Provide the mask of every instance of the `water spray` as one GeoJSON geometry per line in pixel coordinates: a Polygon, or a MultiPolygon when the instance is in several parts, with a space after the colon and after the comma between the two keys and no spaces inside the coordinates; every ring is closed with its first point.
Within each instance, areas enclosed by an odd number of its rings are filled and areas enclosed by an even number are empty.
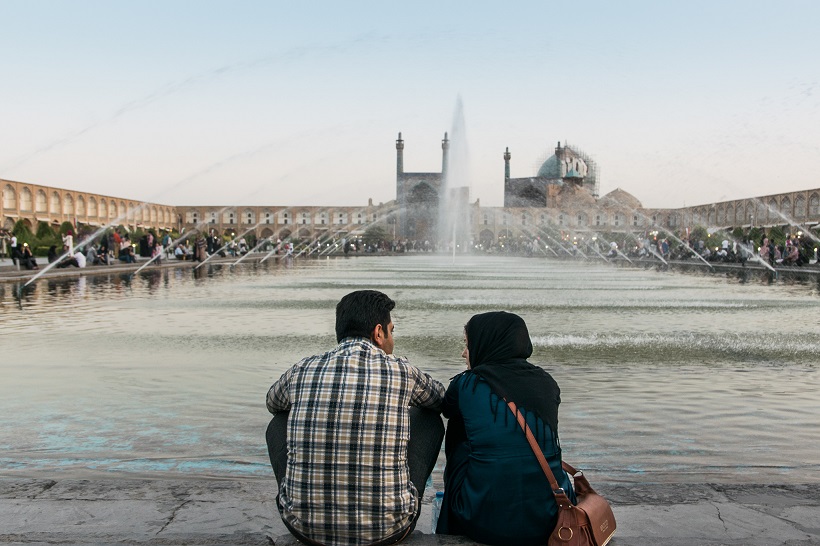
{"type": "MultiPolygon", "coordinates": [[[[240,239],[251,231],[256,229],[262,223],[260,222],[245,231],[238,236],[234,236],[232,239],[227,242],[212,254],[206,257],[206,259],[201,262],[194,267],[195,271],[197,269],[209,261],[238,239],[240,239]]],[[[221,210],[224,210],[231,207],[224,207],[226,208],[221,210]]]]}
{"type": "MultiPolygon", "coordinates": [[[[706,260],[698,253],[681,239],[677,237],[674,233],[660,225],[654,226],[663,231],[680,244],[687,249],[700,260],[704,262],[710,269],[714,271],[714,266],[706,260]]],[[[619,202],[623,206],[627,209],[631,210],[633,214],[641,217],[645,222],[649,223],[649,218],[639,211],[634,209],[619,202]]]]}
{"type": "MultiPolygon", "coordinates": [[[[668,262],[663,258],[661,254],[660,255],[651,243],[648,247],[645,247],[651,254],[659,259],[663,264],[668,266],[668,262]]],[[[631,237],[641,244],[643,244],[643,241],[639,239],[636,235],[631,232],[627,232],[631,237]]]]}
{"type": "MultiPolygon", "coordinates": [[[[615,250],[616,255],[623,258],[631,264],[634,265],[634,262],[619,249],[617,247],[617,242],[615,250]]],[[[598,233],[594,231],[594,236],[599,238],[605,242],[611,248],[612,243],[603,237],[598,233]]]]}

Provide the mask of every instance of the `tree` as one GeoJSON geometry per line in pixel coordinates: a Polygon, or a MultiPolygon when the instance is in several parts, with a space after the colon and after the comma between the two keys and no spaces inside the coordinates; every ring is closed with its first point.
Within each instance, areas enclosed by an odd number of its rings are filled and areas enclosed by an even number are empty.
{"type": "Polygon", "coordinates": [[[48,240],[56,239],[57,235],[56,234],[50,225],[46,222],[40,221],[38,225],[36,233],[36,238],[42,242],[48,240]]]}
{"type": "Polygon", "coordinates": [[[384,227],[380,226],[370,226],[365,232],[363,238],[363,242],[367,245],[376,245],[381,242],[388,238],[388,234],[384,227]]]}
{"type": "Polygon", "coordinates": [[[749,231],[748,237],[754,244],[756,249],[762,242],[765,233],[762,228],[756,227],[752,227],[749,231]]]}
{"type": "Polygon", "coordinates": [[[91,235],[97,231],[93,226],[86,224],[79,223],[78,228],[75,234],[81,239],[91,235]]]}
{"type": "Polygon", "coordinates": [[[68,230],[74,233],[75,229],[74,225],[70,222],[69,221],[65,221],[61,223],[59,230],[59,235],[63,236],[67,234],[68,230]]]}
{"type": "Polygon", "coordinates": [[[776,245],[781,245],[785,243],[786,235],[783,229],[779,226],[775,226],[770,229],[768,233],[769,239],[776,245]]]}
{"type": "Polygon", "coordinates": [[[35,254],[42,254],[47,247],[54,246],[61,246],[61,238],[47,222],[39,222],[37,227],[36,238],[35,242],[32,246],[35,254]]]}
{"type": "Polygon", "coordinates": [[[707,241],[709,238],[707,229],[703,226],[699,225],[694,227],[691,231],[690,236],[690,240],[694,243],[698,241],[707,241]]]}
{"type": "Polygon", "coordinates": [[[26,222],[22,220],[18,220],[13,227],[12,232],[18,239],[18,244],[27,243],[31,246],[34,242],[34,236],[31,231],[31,230],[26,222]]]}

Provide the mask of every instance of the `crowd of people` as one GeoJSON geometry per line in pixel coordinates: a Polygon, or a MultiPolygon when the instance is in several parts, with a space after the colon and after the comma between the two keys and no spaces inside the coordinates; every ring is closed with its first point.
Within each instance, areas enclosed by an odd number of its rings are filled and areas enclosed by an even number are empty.
{"type": "MultiPolygon", "coordinates": [[[[363,253],[405,253],[452,252],[452,242],[432,242],[428,240],[369,240],[357,237],[307,242],[269,238],[251,244],[243,237],[228,239],[213,232],[173,241],[169,232],[162,232],[160,237],[149,231],[133,241],[128,232],[112,229],[88,242],[86,238],[76,245],[74,233],[69,229],[62,237],[62,246],[52,245],[48,253],[49,264],[59,258],[60,267],[82,267],[83,260],[89,265],[107,265],[115,262],[132,263],[147,258],[160,265],[163,258],[203,261],[214,255],[237,258],[253,251],[268,252],[282,256],[311,256],[341,252],[345,255],[363,253]],[[78,247],[83,257],[77,257],[78,247]]],[[[458,252],[498,253],[529,256],[586,257],[673,260],[677,261],[700,260],[716,263],[745,263],[749,261],[764,262],[771,267],[816,264],[818,257],[814,239],[801,235],[786,235],[783,244],[777,244],[764,234],[759,242],[748,239],[739,240],[723,237],[708,240],[686,240],[629,235],[617,241],[608,241],[601,237],[581,238],[525,238],[500,240],[491,244],[470,242],[458,248],[458,252]]],[[[0,256],[10,256],[14,264],[33,271],[39,268],[32,249],[25,243],[18,244],[18,238],[14,234],[0,230],[0,256]]]]}
{"type": "MultiPolygon", "coordinates": [[[[49,263],[57,262],[57,268],[75,267],[83,268],[89,265],[109,265],[117,261],[125,263],[136,263],[138,255],[144,258],[153,258],[160,264],[166,246],[170,243],[170,234],[165,233],[161,241],[150,232],[142,236],[138,242],[132,242],[128,233],[121,233],[117,230],[112,230],[89,241],[87,237],[77,242],[72,229],[60,237],[62,245],[54,244],[49,247],[46,257],[49,263]]],[[[18,244],[18,237],[12,233],[0,233],[0,257],[9,256],[14,264],[29,270],[38,270],[39,266],[28,243],[18,244]]]]}
{"type": "MultiPolygon", "coordinates": [[[[773,267],[782,266],[801,266],[817,263],[816,244],[809,238],[788,235],[783,244],[777,245],[765,235],[759,243],[748,239],[739,241],[723,238],[712,247],[703,240],[691,241],[683,241],[673,248],[667,239],[658,239],[657,241],[639,240],[633,245],[627,245],[626,257],[637,258],[659,257],[668,260],[684,261],[701,259],[714,263],[735,263],[744,264],[751,260],[759,260],[773,267]]],[[[610,248],[607,257],[617,256],[617,243],[611,243],[616,246],[610,248]]]]}

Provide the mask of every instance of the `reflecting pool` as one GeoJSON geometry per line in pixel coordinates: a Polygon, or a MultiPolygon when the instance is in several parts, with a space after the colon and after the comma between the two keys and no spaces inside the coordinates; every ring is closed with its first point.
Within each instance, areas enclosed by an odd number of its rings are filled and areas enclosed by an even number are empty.
{"type": "Polygon", "coordinates": [[[334,346],[334,305],[346,292],[364,288],[380,289],[395,299],[396,351],[445,383],[465,366],[460,357],[463,325],[474,312],[505,309],[525,317],[536,349],[531,360],[552,372],[562,389],[559,430],[566,460],[585,469],[599,482],[808,482],[820,480],[820,337],[820,296],[815,285],[739,281],[735,279],[617,268],[607,264],[561,262],[507,257],[447,257],[414,255],[394,257],[362,257],[202,267],[195,275],[190,269],[147,270],[134,277],[119,275],[37,281],[17,298],[16,286],[0,284],[0,475],[21,477],[172,476],[271,478],[263,435],[269,416],[263,403],[268,386],[299,358],[334,346]]]}

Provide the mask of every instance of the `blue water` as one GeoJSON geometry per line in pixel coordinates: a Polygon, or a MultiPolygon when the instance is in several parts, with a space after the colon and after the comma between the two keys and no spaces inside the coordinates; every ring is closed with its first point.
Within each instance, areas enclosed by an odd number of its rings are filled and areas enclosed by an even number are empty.
{"type": "Polygon", "coordinates": [[[460,356],[463,324],[474,313],[498,308],[517,312],[526,319],[536,348],[532,360],[552,372],[562,389],[559,430],[566,460],[586,469],[596,481],[721,482],[803,482],[820,480],[820,337],[820,295],[816,284],[790,284],[617,268],[601,263],[575,263],[504,257],[442,257],[418,256],[372,257],[204,267],[197,276],[189,269],[148,270],[131,280],[125,275],[37,281],[18,302],[13,285],[0,285],[0,475],[43,477],[144,476],[271,477],[263,436],[269,416],[263,402],[268,387],[290,365],[306,355],[323,351],[335,344],[333,311],[338,298],[353,289],[381,289],[395,299],[396,351],[444,382],[465,367],[460,356]]]}

